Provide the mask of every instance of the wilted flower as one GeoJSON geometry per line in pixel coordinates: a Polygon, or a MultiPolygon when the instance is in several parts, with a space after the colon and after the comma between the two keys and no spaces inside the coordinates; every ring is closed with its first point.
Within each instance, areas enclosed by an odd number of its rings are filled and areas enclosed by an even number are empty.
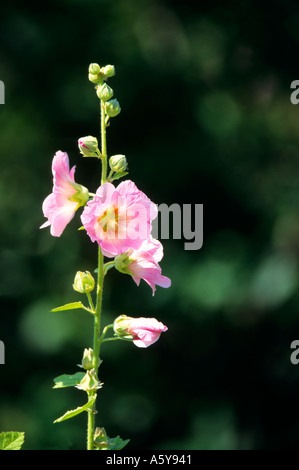
{"type": "Polygon", "coordinates": [[[161,333],[167,331],[168,329],[165,325],[154,318],[135,318],[129,317],[125,315],[120,315],[114,322],[113,328],[116,335],[120,338],[127,339],[131,339],[136,346],[141,348],[145,348],[156,342],[159,338],[161,333]]]}

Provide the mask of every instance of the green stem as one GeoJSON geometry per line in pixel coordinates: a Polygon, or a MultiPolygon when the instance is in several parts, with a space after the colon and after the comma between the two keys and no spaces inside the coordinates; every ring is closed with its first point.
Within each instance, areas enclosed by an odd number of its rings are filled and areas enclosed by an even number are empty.
{"type": "Polygon", "coordinates": [[[105,276],[108,270],[114,267],[115,267],[115,262],[113,261],[109,262],[108,262],[104,264],[104,276],[105,276]]]}
{"type": "MultiPolygon", "coordinates": [[[[94,323],[93,346],[94,357],[93,361],[93,365],[95,372],[95,376],[98,377],[98,370],[100,363],[100,357],[99,359],[101,341],[100,336],[101,315],[102,309],[103,287],[105,273],[104,268],[104,256],[99,245],[98,252],[98,270],[96,298],[96,305],[94,311],[94,323]]],[[[107,179],[107,148],[106,135],[105,104],[101,99],[101,161],[102,165],[101,184],[105,183],[107,179]]],[[[95,415],[96,411],[95,402],[88,412],[87,449],[92,451],[94,447],[93,443],[95,427],[95,415]]],[[[90,394],[88,398],[92,398],[90,394]]]]}
{"type": "MultiPolygon", "coordinates": [[[[95,411],[96,410],[92,409],[88,411],[88,416],[87,435],[87,450],[93,450],[94,446],[93,445],[94,436],[95,422],[94,424],[95,418],[95,411]]],[[[88,395],[88,400],[90,397],[88,393],[88,395]]]]}
{"type": "Polygon", "coordinates": [[[102,164],[102,171],[101,184],[105,183],[107,179],[107,153],[106,132],[106,122],[105,117],[106,119],[105,110],[105,104],[106,103],[101,100],[101,150],[102,160],[101,158],[102,164]]]}
{"type": "Polygon", "coordinates": [[[95,313],[95,309],[92,299],[91,295],[88,291],[88,293],[86,293],[92,313],[95,313]]]}
{"type": "MultiPolygon", "coordinates": [[[[98,252],[98,266],[97,289],[97,294],[95,311],[94,316],[94,325],[93,348],[94,355],[93,362],[93,367],[95,371],[95,376],[98,377],[98,370],[100,363],[100,357],[99,359],[101,341],[100,336],[101,315],[102,309],[103,288],[104,278],[104,258],[100,247],[99,245],[98,252]]],[[[95,415],[96,411],[95,402],[88,412],[88,436],[87,440],[88,446],[88,450],[93,450],[93,440],[95,428],[95,415]]],[[[91,398],[91,395],[88,397],[91,398]]]]}

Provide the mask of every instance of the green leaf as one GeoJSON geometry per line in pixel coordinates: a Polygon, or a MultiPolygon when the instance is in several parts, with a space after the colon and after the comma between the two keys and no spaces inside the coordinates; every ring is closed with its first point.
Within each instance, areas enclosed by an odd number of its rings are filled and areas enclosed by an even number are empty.
{"type": "Polygon", "coordinates": [[[118,436],[114,438],[109,438],[108,442],[109,450],[120,450],[122,449],[129,443],[130,439],[124,440],[118,436]]]}
{"type": "Polygon", "coordinates": [[[86,310],[90,310],[88,308],[83,305],[81,301],[77,302],[75,302],[69,303],[59,307],[53,309],[50,311],[54,312],[66,310],[77,309],[81,308],[86,310]]]}
{"type": "Polygon", "coordinates": [[[95,397],[91,398],[86,404],[73,410],[70,410],[68,411],[63,415],[59,418],[54,421],[54,423],[62,422],[63,421],[71,418],[79,414],[84,411],[88,411],[88,407],[89,409],[94,403],[96,399],[96,395],[95,397]]]}
{"type": "Polygon", "coordinates": [[[120,450],[127,445],[130,440],[124,440],[122,439],[118,436],[114,438],[109,438],[107,435],[105,428],[101,427],[103,428],[96,428],[94,436],[94,445],[96,448],[96,450],[120,450]]]}
{"type": "Polygon", "coordinates": [[[121,173],[116,173],[111,179],[110,177],[110,181],[113,181],[121,178],[127,175],[129,173],[127,172],[119,172],[121,173]]]}
{"type": "Polygon", "coordinates": [[[57,388],[61,388],[75,386],[79,384],[85,375],[85,373],[83,372],[78,372],[76,373],[71,375],[65,374],[59,376],[55,378],[54,379],[55,384],[53,388],[55,389],[57,388]]]}
{"type": "Polygon", "coordinates": [[[0,450],[20,450],[24,442],[25,433],[23,432],[14,432],[10,431],[12,432],[4,432],[0,433],[0,450]]]}

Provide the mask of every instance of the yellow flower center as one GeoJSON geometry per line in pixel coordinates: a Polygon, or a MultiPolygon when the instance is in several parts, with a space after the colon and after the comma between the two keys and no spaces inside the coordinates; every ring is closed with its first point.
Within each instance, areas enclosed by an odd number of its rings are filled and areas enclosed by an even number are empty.
{"type": "Polygon", "coordinates": [[[109,230],[113,230],[117,236],[118,228],[118,208],[113,207],[108,209],[103,213],[103,214],[98,220],[98,221],[102,226],[103,230],[105,233],[109,230]]]}

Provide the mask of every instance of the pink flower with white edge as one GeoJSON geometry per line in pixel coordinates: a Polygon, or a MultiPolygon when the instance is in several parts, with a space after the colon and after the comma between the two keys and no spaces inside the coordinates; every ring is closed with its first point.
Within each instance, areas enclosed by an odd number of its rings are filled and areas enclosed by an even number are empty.
{"type": "Polygon", "coordinates": [[[156,285],[158,285],[164,288],[168,288],[171,284],[171,280],[167,277],[161,274],[161,269],[158,263],[163,258],[163,245],[151,236],[143,242],[139,249],[136,250],[130,249],[126,253],[116,256],[115,261],[115,266],[120,272],[131,275],[136,284],[139,285],[142,278],[152,289],[154,296],[156,285]]]}
{"type": "Polygon", "coordinates": [[[96,241],[100,246],[103,254],[108,257],[112,257],[125,252],[130,249],[137,249],[141,246],[142,242],[148,238],[151,231],[151,222],[157,215],[157,206],[141,191],[136,186],[132,181],[128,180],[121,183],[115,188],[112,183],[105,183],[99,187],[94,198],[88,202],[81,216],[82,223],[92,241],[96,241]]]}
{"type": "Polygon", "coordinates": [[[136,346],[141,348],[145,348],[156,342],[159,338],[162,332],[166,332],[168,329],[165,325],[154,318],[135,318],[129,317],[125,315],[120,315],[114,322],[113,326],[115,334],[121,339],[132,340],[136,346]]]}
{"type": "Polygon", "coordinates": [[[48,220],[39,228],[43,228],[50,226],[50,231],[51,235],[58,237],[61,235],[67,225],[72,219],[77,209],[85,204],[89,198],[89,192],[85,187],[78,184],[74,181],[75,165],[70,171],[69,166],[69,159],[67,153],[61,151],[57,151],[52,161],[53,187],[52,193],[44,200],[42,207],[44,215],[48,220]]]}

